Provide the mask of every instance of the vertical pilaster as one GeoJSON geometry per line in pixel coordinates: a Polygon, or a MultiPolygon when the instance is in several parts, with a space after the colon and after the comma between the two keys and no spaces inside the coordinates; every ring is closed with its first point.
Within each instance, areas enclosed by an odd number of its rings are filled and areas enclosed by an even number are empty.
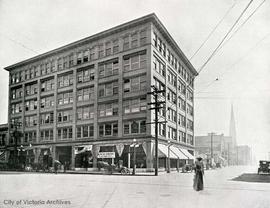
{"type": "Polygon", "coordinates": [[[151,141],[147,142],[146,143],[146,167],[147,171],[152,171],[153,169],[153,162],[154,164],[152,150],[151,146],[154,146],[154,143],[151,141]]]}
{"type": "Polygon", "coordinates": [[[37,89],[38,89],[37,92],[37,124],[36,135],[37,135],[36,139],[36,143],[40,142],[40,138],[39,140],[40,136],[40,101],[41,87],[41,83],[40,79],[38,79],[37,86],[38,86],[37,89]]]}
{"type": "Polygon", "coordinates": [[[119,56],[119,60],[118,64],[119,66],[119,70],[118,89],[119,98],[118,99],[118,138],[120,138],[121,139],[123,135],[123,56],[119,56]]]}
{"type": "Polygon", "coordinates": [[[97,140],[98,138],[98,73],[99,75],[98,70],[98,65],[96,62],[94,66],[95,70],[95,74],[94,91],[94,116],[95,114],[94,119],[94,140],[97,140]]]}

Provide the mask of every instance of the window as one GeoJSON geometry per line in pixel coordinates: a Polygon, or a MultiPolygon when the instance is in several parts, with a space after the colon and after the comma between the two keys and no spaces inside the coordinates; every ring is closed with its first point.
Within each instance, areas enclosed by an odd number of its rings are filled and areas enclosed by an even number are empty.
{"type": "Polygon", "coordinates": [[[108,83],[100,85],[99,86],[99,92],[98,90],[99,94],[98,95],[100,96],[98,97],[110,96],[119,94],[118,93],[118,81],[114,82],[108,83]]]}
{"type": "Polygon", "coordinates": [[[113,60],[115,61],[111,61],[104,63],[99,64],[98,68],[99,74],[99,78],[101,78],[114,75],[118,75],[119,71],[118,73],[119,69],[118,60],[113,60]]]}
{"type": "Polygon", "coordinates": [[[36,142],[36,140],[37,136],[36,131],[31,131],[29,132],[25,132],[24,135],[24,141],[25,143],[29,143],[36,142]]]}
{"type": "Polygon", "coordinates": [[[57,59],[57,68],[59,71],[63,69],[63,59],[61,57],[57,59]]]}
{"type": "Polygon", "coordinates": [[[37,109],[37,100],[36,99],[34,100],[29,100],[25,101],[25,111],[32,111],[37,109]]]}
{"type": "Polygon", "coordinates": [[[177,115],[175,110],[171,109],[173,108],[168,108],[168,119],[174,122],[177,122],[177,116],[175,115],[177,115]]]}
{"type": "Polygon", "coordinates": [[[136,48],[138,45],[138,33],[135,33],[131,35],[131,48],[136,48]]]}
{"type": "Polygon", "coordinates": [[[95,72],[94,65],[91,65],[88,69],[88,67],[83,69],[79,69],[77,73],[77,77],[78,83],[81,83],[90,81],[94,80],[95,76],[95,72]]]}
{"type": "Polygon", "coordinates": [[[181,110],[185,111],[186,109],[186,102],[184,101],[185,100],[180,97],[178,97],[178,105],[181,110]]]}
{"type": "Polygon", "coordinates": [[[143,76],[130,78],[131,79],[124,79],[124,92],[131,92],[135,91],[144,90],[146,89],[146,77],[144,74],[143,76]]]}
{"type": "Polygon", "coordinates": [[[124,134],[139,134],[146,133],[146,121],[144,120],[138,120],[134,121],[127,121],[123,123],[124,134]]]}
{"type": "Polygon", "coordinates": [[[43,141],[47,141],[51,140],[52,142],[53,138],[53,130],[51,129],[49,130],[41,130],[40,133],[40,140],[43,141]]]}
{"type": "Polygon", "coordinates": [[[28,127],[36,126],[37,124],[37,116],[35,115],[33,116],[25,116],[25,126],[28,127]]]}
{"type": "Polygon", "coordinates": [[[74,55],[72,52],[69,56],[69,67],[75,66],[74,65],[74,55]]]}
{"type": "Polygon", "coordinates": [[[187,114],[193,116],[193,107],[191,105],[187,104],[187,114]]]}
{"type": "Polygon", "coordinates": [[[54,90],[55,84],[54,79],[48,79],[50,80],[45,80],[41,81],[41,92],[44,92],[54,90]]]}
{"type": "Polygon", "coordinates": [[[99,58],[103,58],[104,56],[104,48],[103,44],[102,44],[98,46],[98,52],[99,58]]]}
{"type": "Polygon", "coordinates": [[[107,116],[113,116],[118,115],[118,103],[108,103],[106,104],[99,104],[98,107],[98,116],[102,117],[107,116]]]}
{"type": "Polygon", "coordinates": [[[54,96],[48,96],[50,97],[45,97],[41,98],[40,103],[40,107],[43,108],[49,108],[54,106],[54,96]]]}
{"type": "Polygon", "coordinates": [[[146,44],[147,42],[147,33],[146,29],[144,29],[140,31],[140,44],[141,46],[146,44]]]}
{"type": "Polygon", "coordinates": [[[157,35],[155,32],[153,35],[153,42],[155,47],[157,47],[157,38],[158,40],[157,35]]]}
{"type": "Polygon", "coordinates": [[[77,54],[77,64],[81,64],[83,59],[83,54],[84,53],[80,52],[78,53],[77,54]]]}
{"type": "Polygon", "coordinates": [[[84,88],[77,91],[77,101],[86,101],[91,100],[89,101],[94,101],[94,87],[90,87],[88,88],[84,88]]]}
{"type": "Polygon", "coordinates": [[[180,141],[185,143],[186,141],[186,133],[181,131],[179,131],[179,136],[178,134],[179,139],[178,137],[179,141],[180,141]]]}
{"type": "Polygon", "coordinates": [[[164,89],[164,92],[161,93],[161,95],[165,97],[165,89],[165,84],[159,80],[155,77],[154,78],[154,84],[157,89],[163,91],[164,89]]]}
{"type": "Polygon", "coordinates": [[[165,64],[155,56],[154,57],[153,62],[154,70],[158,72],[158,73],[164,77],[165,77],[165,64]]]}
{"type": "Polygon", "coordinates": [[[77,119],[80,120],[84,120],[93,119],[94,117],[94,107],[92,106],[85,106],[83,107],[77,108],[77,119]]]}
{"type": "Polygon", "coordinates": [[[171,139],[176,140],[176,129],[172,128],[173,127],[168,126],[168,138],[171,139]]]}
{"type": "Polygon", "coordinates": [[[127,36],[123,38],[123,50],[128,50],[129,48],[129,36],[127,36]]]}
{"type": "Polygon", "coordinates": [[[57,99],[58,97],[58,105],[63,105],[73,103],[73,92],[67,92],[59,94],[58,93],[57,99]]]}
{"type": "Polygon", "coordinates": [[[22,112],[22,103],[17,103],[15,104],[11,104],[11,114],[14,114],[22,112]]]}
{"type": "Polygon", "coordinates": [[[94,47],[90,49],[90,60],[94,60],[95,58],[95,48],[94,47]]]}
{"type": "Polygon", "coordinates": [[[49,124],[53,124],[54,122],[54,114],[53,112],[49,112],[51,113],[40,114],[40,124],[42,125],[49,124]]]}
{"type": "Polygon", "coordinates": [[[18,88],[14,89],[11,89],[11,99],[17,99],[22,97],[22,88],[18,88]]]}
{"type": "Polygon", "coordinates": [[[176,95],[177,94],[172,91],[173,90],[168,89],[167,98],[167,100],[175,104],[177,103],[176,95]]]}
{"type": "Polygon", "coordinates": [[[186,91],[186,88],[184,83],[180,80],[178,80],[178,90],[179,90],[181,94],[185,95],[186,91]]]}
{"type": "Polygon", "coordinates": [[[61,140],[72,139],[72,133],[73,135],[72,127],[63,127],[65,128],[61,128],[57,129],[57,136],[58,140],[61,140]]]}
{"type": "Polygon", "coordinates": [[[67,110],[65,111],[61,111],[57,113],[57,117],[58,123],[69,122],[71,122],[73,119],[73,111],[71,110],[67,110]]]}
{"type": "Polygon", "coordinates": [[[115,54],[119,52],[119,40],[114,40],[113,43],[113,54],[115,54]]]}
{"type": "Polygon", "coordinates": [[[83,61],[84,63],[89,61],[89,50],[85,50],[83,54],[83,61]]]}
{"type": "Polygon", "coordinates": [[[187,129],[191,131],[193,131],[193,121],[192,121],[188,119],[187,120],[187,129]]]}
{"type": "Polygon", "coordinates": [[[38,88],[37,83],[33,83],[35,84],[29,84],[25,86],[25,94],[28,95],[32,95],[37,94],[37,90],[38,88]]]}
{"type": "Polygon", "coordinates": [[[186,125],[186,120],[184,116],[180,114],[178,114],[178,124],[183,127],[187,126],[186,125]]]}
{"type": "Polygon", "coordinates": [[[165,124],[159,123],[159,129],[158,127],[159,134],[160,136],[164,136],[165,138],[166,134],[166,125],[165,124]]]}
{"type": "Polygon", "coordinates": [[[105,49],[106,56],[112,55],[111,54],[111,49],[112,45],[111,47],[111,42],[107,42],[106,45],[106,51],[105,49]]]}
{"type": "Polygon", "coordinates": [[[94,125],[92,124],[88,124],[90,125],[78,126],[77,127],[77,137],[78,139],[85,138],[93,137],[94,135],[94,125]]]}
{"type": "Polygon", "coordinates": [[[191,101],[192,103],[193,101],[193,93],[189,90],[187,90],[187,99],[191,101]]]}
{"type": "Polygon", "coordinates": [[[167,79],[170,84],[176,87],[177,86],[176,75],[170,70],[168,70],[168,76],[167,74],[168,78],[169,79],[167,79]]]}
{"type": "Polygon", "coordinates": [[[117,136],[118,134],[118,123],[105,123],[103,124],[99,124],[99,135],[100,137],[109,136],[117,136]]]}
{"type": "Polygon", "coordinates": [[[124,66],[124,71],[127,71],[139,69],[146,68],[146,51],[141,51],[141,52],[125,56],[124,56],[123,60],[124,66]]]}
{"type": "Polygon", "coordinates": [[[58,86],[59,88],[64,87],[65,87],[69,86],[73,84],[73,74],[64,74],[66,75],[59,76],[58,79],[58,86]]]}
{"type": "Polygon", "coordinates": [[[124,113],[126,114],[139,112],[144,111],[146,111],[146,97],[141,97],[143,98],[138,98],[127,100],[126,99],[123,103],[124,113]]]}

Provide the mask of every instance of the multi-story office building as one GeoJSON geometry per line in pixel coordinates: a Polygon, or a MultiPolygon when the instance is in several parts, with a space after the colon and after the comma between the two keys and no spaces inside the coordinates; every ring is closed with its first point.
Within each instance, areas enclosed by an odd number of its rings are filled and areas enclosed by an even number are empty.
{"type": "Polygon", "coordinates": [[[159,143],[160,167],[165,166],[162,158],[167,156],[168,141],[173,152],[169,157],[184,159],[191,158],[194,150],[194,124],[193,83],[197,72],[155,14],[151,14],[86,38],[4,68],[10,73],[9,92],[9,135],[8,146],[12,154],[14,143],[12,124],[21,123],[19,130],[23,132],[23,136],[18,143],[24,145],[27,151],[27,162],[48,162],[48,155],[63,162],[68,162],[72,168],[87,167],[85,166],[96,167],[97,161],[109,157],[114,159],[104,159],[115,163],[121,159],[125,166],[132,166],[133,162],[129,160],[133,151],[131,144],[137,143],[136,154],[137,167],[153,169],[154,125],[146,124],[154,121],[154,112],[150,111],[147,103],[153,102],[153,97],[146,93],[151,91],[151,86],[155,85],[158,89],[165,89],[166,93],[161,94],[159,99],[166,101],[159,113],[159,120],[167,120],[167,124],[159,124],[159,143]]]}

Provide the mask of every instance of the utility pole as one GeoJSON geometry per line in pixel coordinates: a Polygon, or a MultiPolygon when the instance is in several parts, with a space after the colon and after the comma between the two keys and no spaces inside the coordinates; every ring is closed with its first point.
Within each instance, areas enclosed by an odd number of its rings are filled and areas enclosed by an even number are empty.
{"type": "MultiPolygon", "coordinates": [[[[154,96],[154,102],[148,103],[148,105],[154,105],[154,107],[152,107],[148,110],[155,110],[155,123],[154,121],[155,127],[155,176],[159,175],[158,174],[158,124],[161,123],[166,123],[166,121],[158,121],[158,111],[164,107],[160,105],[167,103],[164,101],[158,101],[158,95],[162,93],[165,93],[165,90],[159,90],[155,87],[157,86],[151,86],[153,90],[153,91],[146,93],[154,96]]],[[[147,124],[154,124],[151,122],[147,124]]]]}

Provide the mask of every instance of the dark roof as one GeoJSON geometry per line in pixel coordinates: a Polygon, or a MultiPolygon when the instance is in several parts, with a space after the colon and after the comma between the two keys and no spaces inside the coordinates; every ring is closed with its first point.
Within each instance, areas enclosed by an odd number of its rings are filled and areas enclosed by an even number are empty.
{"type": "Polygon", "coordinates": [[[167,30],[155,14],[156,13],[152,13],[150,14],[142,17],[125,23],[104,31],[88,37],[82,39],[66,45],[55,49],[22,61],[6,67],[4,69],[8,71],[9,71],[17,67],[25,65],[48,57],[56,53],[57,53],[79,46],[77,45],[82,45],[88,42],[96,40],[107,36],[124,30],[133,26],[149,22],[153,22],[155,26],[159,29],[161,33],[171,45],[171,46],[175,51],[179,57],[183,58],[184,62],[194,75],[198,75],[198,72],[196,70],[174,40],[171,36],[167,30]]]}

